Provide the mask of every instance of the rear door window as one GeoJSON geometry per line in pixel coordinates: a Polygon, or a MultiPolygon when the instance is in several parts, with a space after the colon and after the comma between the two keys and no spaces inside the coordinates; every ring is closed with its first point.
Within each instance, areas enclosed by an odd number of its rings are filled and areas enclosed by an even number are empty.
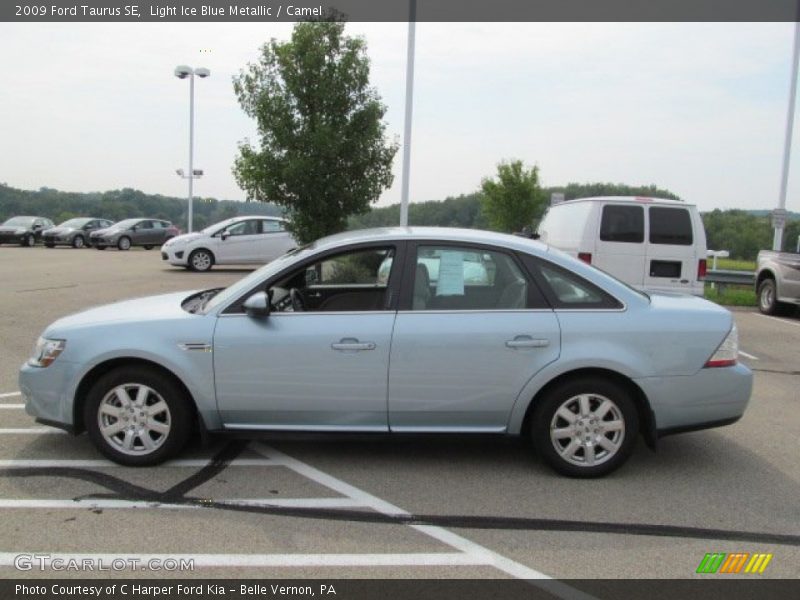
{"type": "Polygon", "coordinates": [[[649,207],[650,227],[649,241],[653,244],[684,245],[693,245],[693,233],[690,212],[684,208],[658,207],[649,207]]]}
{"type": "Polygon", "coordinates": [[[601,241],[628,243],[642,243],[644,239],[644,214],[643,207],[636,205],[605,205],[602,212],[600,236],[601,241]]]}

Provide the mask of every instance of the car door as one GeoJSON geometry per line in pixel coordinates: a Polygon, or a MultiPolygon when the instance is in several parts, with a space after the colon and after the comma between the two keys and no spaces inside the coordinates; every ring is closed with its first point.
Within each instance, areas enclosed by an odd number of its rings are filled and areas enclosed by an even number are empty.
{"type": "Polygon", "coordinates": [[[398,245],[382,244],[378,246],[359,247],[316,258],[291,268],[260,287],[269,289],[274,301],[273,311],[266,317],[247,316],[236,303],[222,312],[215,329],[213,348],[216,396],[220,416],[227,429],[274,429],[320,431],[387,431],[387,380],[389,353],[395,313],[398,260],[387,284],[380,284],[377,271],[388,255],[396,256],[398,245]],[[306,300],[307,310],[294,310],[289,293],[291,288],[305,298],[307,283],[318,283],[307,276],[309,272],[323,272],[330,286],[340,286],[339,296],[325,307],[314,307],[306,300]],[[382,301],[366,306],[352,289],[361,284],[366,295],[380,290],[382,301]]]}
{"type": "Polygon", "coordinates": [[[131,233],[133,245],[148,245],[152,242],[154,229],[153,228],[153,224],[151,220],[142,220],[135,225],[135,229],[131,233]]]}
{"type": "Polygon", "coordinates": [[[400,309],[395,322],[390,361],[388,402],[390,430],[400,432],[429,432],[442,431],[505,432],[513,405],[525,384],[541,369],[558,358],[560,350],[560,332],[556,316],[513,253],[497,248],[435,242],[409,244],[400,309]]]}
{"type": "Polygon", "coordinates": [[[296,246],[296,244],[292,236],[286,229],[283,221],[275,219],[261,219],[261,233],[258,238],[254,262],[265,263],[277,258],[296,246]]]}
{"type": "Polygon", "coordinates": [[[232,224],[225,228],[220,234],[216,257],[218,263],[241,263],[254,261],[257,253],[256,247],[260,230],[260,224],[258,219],[246,219],[232,224]]]}

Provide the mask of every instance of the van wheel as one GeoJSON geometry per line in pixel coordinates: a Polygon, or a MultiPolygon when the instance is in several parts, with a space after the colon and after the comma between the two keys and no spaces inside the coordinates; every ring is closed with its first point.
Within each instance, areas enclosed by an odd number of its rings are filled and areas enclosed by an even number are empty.
{"type": "Polygon", "coordinates": [[[159,464],[178,453],[186,444],[192,429],[192,410],[190,400],[179,386],[168,376],[147,367],[120,367],[102,376],[90,390],[84,409],[84,424],[91,440],[101,453],[115,462],[129,466],[143,466],[159,464]]]}
{"type": "Polygon", "coordinates": [[[586,478],[603,476],[619,468],[631,455],[638,434],[639,422],[637,410],[628,391],[613,381],[597,377],[588,377],[561,383],[547,392],[534,408],[531,430],[533,443],[546,462],[557,472],[572,477],[586,478]]]}

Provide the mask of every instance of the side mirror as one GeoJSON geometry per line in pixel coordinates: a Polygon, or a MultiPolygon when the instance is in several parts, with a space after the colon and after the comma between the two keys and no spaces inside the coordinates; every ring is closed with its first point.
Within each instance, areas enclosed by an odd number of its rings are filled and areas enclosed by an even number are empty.
{"type": "Polygon", "coordinates": [[[253,318],[262,318],[267,316],[270,314],[271,306],[271,293],[260,291],[252,295],[245,300],[243,307],[247,315],[253,318]]]}
{"type": "Polygon", "coordinates": [[[139,226],[135,225],[130,228],[130,231],[135,231],[133,232],[137,231],[138,227],[139,226]]]}
{"type": "Polygon", "coordinates": [[[225,241],[230,235],[231,234],[227,231],[224,231],[220,234],[221,240],[225,241]]]}

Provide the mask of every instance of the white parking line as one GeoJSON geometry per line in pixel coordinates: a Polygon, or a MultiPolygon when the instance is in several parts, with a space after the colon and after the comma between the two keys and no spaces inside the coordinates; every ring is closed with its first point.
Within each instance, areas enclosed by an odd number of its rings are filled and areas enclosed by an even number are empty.
{"type": "MultiPolygon", "coordinates": [[[[141,564],[146,564],[152,560],[164,561],[169,560],[183,561],[192,560],[195,567],[361,567],[388,566],[465,566],[485,565],[481,558],[458,552],[452,553],[352,554],[163,554],[134,554],[54,553],[48,553],[48,558],[66,561],[80,561],[87,559],[103,562],[107,564],[123,556],[126,561],[136,560],[141,564]]],[[[0,552],[0,566],[13,566],[16,557],[20,554],[35,554],[27,549],[17,552],[0,552]]]]}
{"type": "MultiPolygon", "coordinates": [[[[116,499],[32,499],[0,499],[0,509],[62,509],[85,508],[120,509],[207,509],[202,504],[186,504],[164,503],[149,501],[136,501],[116,499]]],[[[361,506],[358,502],[350,498],[268,498],[264,499],[234,498],[230,499],[216,499],[212,502],[234,506],[242,505],[264,507],[311,508],[352,508],[361,506]]]]}
{"type": "Polygon", "coordinates": [[[21,396],[21,392],[17,391],[16,392],[4,393],[0,393],[0,398],[5,398],[10,397],[21,396]]]}
{"type": "Polygon", "coordinates": [[[770,316],[762,314],[757,312],[753,312],[754,315],[767,319],[791,325],[796,327],[800,327],[800,323],[791,321],[777,317],[770,316]]]}
{"type": "Polygon", "coordinates": [[[750,359],[751,360],[759,360],[758,357],[748,353],[741,350],[739,350],[738,353],[746,358],[750,359]]]}
{"type": "MultiPolygon", "coordinates": [[[[22,468],[127,468],[108,460],[100,459],[77,460],[63,459],[11,459],[7,460],[0,460],[0,468],[11,469],[22,468]]],[[[283,466],[280,462],[264,457],[259,458],[238,458],[231,461],[230,466],[283,466]]],[[[210,459],[177,459],[162,463],[159,467],[203,467],[211,463],[210,459]]]]}
{"type": "Polygon", "coordinates": [[[0,409],[4,409],[8,410],[15,409],[17,410],[26,408],[24,404],[6,404],[0,403],[0,409]]]}
{"type": "Polygon", "coordinates": [[[48,427],[34,427],[30,428],[4,428],[0,429],[0,435],[24,435],[57,434],[66,434],[67,432],[60,429],[48,427]]]}
{"type": "MultiPolygon", "coordinates": [[[[577,600],[587,600],[593,597],[552,578],[538,571],[504,556],[439,526],[417,525],[408,526],[458,550],[475,561],[473,564],[484,564],[489,565],[513,577],[529,580],[540,580],[535,585],[559,597],[577,600]]],[[[259,453],[276,460],[298,473],[310,479],[383,514],[394,516],[411,516],[408,512],[371,494],[334,477],[262,443],[256,443],[251,446],[259,453]]]]}

